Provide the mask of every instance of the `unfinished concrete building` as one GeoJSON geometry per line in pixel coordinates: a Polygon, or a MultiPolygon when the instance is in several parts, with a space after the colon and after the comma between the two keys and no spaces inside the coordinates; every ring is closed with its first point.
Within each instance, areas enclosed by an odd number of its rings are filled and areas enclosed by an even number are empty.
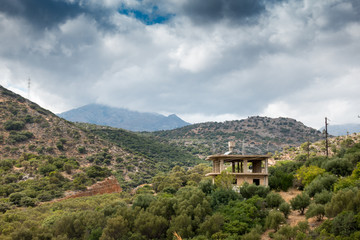
{"type": "Polygon", "coordinates": [[[234,185],[241,185],[245,182],[252,184],[268,186],[268,155],[237,155],[231,154],[234,146],[234,142],[229,142],[229,152],[222,155],[214,155],[208,156],[206,160],[213,161],[213,171],[205,176],[212,176],[214,181],[215,177],[219,175],[227,168],[231,167],[231,171],[227,173],[234,175],[234,185]]]}

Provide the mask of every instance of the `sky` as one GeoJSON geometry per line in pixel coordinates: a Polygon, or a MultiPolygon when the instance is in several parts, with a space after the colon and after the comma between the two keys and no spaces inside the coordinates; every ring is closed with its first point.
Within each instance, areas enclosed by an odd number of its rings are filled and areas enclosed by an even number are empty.
{"type": "Polygon", "coordinates": [[[91,103],[96,103],[138,111],[159,113],[167,115],[174,113],[190,123],[244,119],[249,116],[290,117],[317,129],[324,125],[324,118],[328,117],[331,124],[360,123],[360,25],[360,0],[327,0],[321,1],[299,0],[0,0],[0,85],[24,96],[55,113],[59,113],[91,103]],[[27,85],[31,78],[30,93],[27,85]]]}

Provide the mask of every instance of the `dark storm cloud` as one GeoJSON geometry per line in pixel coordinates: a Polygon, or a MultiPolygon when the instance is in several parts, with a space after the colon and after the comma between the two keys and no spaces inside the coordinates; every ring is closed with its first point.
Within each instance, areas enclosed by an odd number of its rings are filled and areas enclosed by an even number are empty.
{"type": "Polygon", "coordinates": [[[80,7],[78,3],[71,3],[63,1],[45,0],[2,0],[0,7],[0,11],[10,16],[24,19],[34,26],[41,28],[50,28],[60,23],[65,21],[70,18],[73,18],[84,12],[84,8],[80,7]]]}
{"type": "Polygon", "coordinates": [[[182,7],[183,13],[191,18],[191,20],[197,24],[205,24],[217,22],[221,20],[228,20],[233,23],[244,24],[249,24],[256,23],[259,16],[266,11],[266,4],[273,4],[280,1],[272,0],[274,1],[252,0],[208,0],[205,2],[201,0],[189,0],[184,3],[182,7]]]}
{"type": "Polygon", "coordinates": [[[2,0],[0,7],[0,12],[4,13],[8,16],[23,19],[32,26],[38,29],[49,29],[55,27],[64,22],[70,19],[76,18],[78,15],[84,14],[95,20],[101,28],[110,29],[114,27],[110,22],[108,18],[111,15],[108,13],[117,9],[111,9],[104,6],[100,3],[98,4],[90,2],[82,2],[77,0],[73,1],[59,0],[2,0]]]}
{"type": "Polygon", "coordinates": [[[323,12],[324,15],[326,19],[326,23],[324,24],[323,28],[327,30],[340,30],[349,23],[358,22],[360,22],[360,0],[347,0],[345,1],[328,4],[324,7],[323,12]]]}

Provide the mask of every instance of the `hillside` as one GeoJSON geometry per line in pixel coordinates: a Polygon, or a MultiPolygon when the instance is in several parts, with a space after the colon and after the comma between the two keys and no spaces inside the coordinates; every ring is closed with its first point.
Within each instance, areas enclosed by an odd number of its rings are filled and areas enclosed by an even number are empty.
{"type": "MultiPolygon", "coordinates": [[[[148,182],[158,171],[168,171],[176,165],[192,166],[199,160],[180,149],[174,148],[164,143],[156,143],[143,136],[138,136],[134,133],[122,130],[111,130],[116,136],[116,140],[106,138],[103,134],[99,134],[107,127],[96,127],[97,130],[93,132],[61,118],[47,110],[0,86],[0,159],[13,159],[19,161],[18,166],[22,166],[21,162],[36,159],[38,166],[34,172],[38,172],[41,166],[51,164],[50,169],[55,170],[53,162],[60,161],[58,170],[72,181],[75,173],[85,172],[88,167],[95,166],[106,169],[116,176],[124,188],[134,187],[140,184],[148,182]],[[77,170],[65,175],[63,163],[70,159],[74,160],[77,170]],[[146,152],[134,149],[134,147],[146,145],[152,150],[146,152]],[[129,140],[130,138],[135,139],[132,146],[120,144],[129,140]]],[[[24,171],[25,175],[30,173],[24,171]]]]}
{"type": "Polygon", "coordinates": [[[222,123],[214,122],[201,123],[183,127],[178,129],[166,131],[159,131],[148,134],[165,141],[180,146],[197,155],[203,158],[211,154],[227,152],[227,141],[236,141],[235,153],[241,154],[244,148],[244,154],[264,154],[271,152],[279,151],[286,147],[297,146],[306,141],[317,141],[323,138],[321,132],[306,126],[302,123],[293,119],[287,118],[276,118],[260,117],[256,116],[241,120],[231,121],[227,121],[222,123]]]}
{"type": "Polygon", "coordinates": [[[110,154],[117,154],[124,156],[128,154],[120,148],[112,145],[100,139],[94,135],[82,130],[70,122],[58,117],[49,111],[0,86],[0,148],[1,158],[19,158],[23,153],[46,154],[54,156],[60,156],[75,157],[80,159],[84,159],[93,154],[100,152],[105,148],[109,148],[110,154]]]}
{"type": "Polygon", "coordinates": [[[148,113],[133,111],[127,109],[121,108],[116,108],[98,104],[89,104],[79,108],[73,109],[63,113],[59,114],[59,116],[73,122],[79,122],[88,123],[113,127],[120,128],[132,131],[147,131],[168,130],[178,128],[188,125],[190,124],[184,121],[174,114],[166,116],[160,114],[152,113],[148,113]]]}

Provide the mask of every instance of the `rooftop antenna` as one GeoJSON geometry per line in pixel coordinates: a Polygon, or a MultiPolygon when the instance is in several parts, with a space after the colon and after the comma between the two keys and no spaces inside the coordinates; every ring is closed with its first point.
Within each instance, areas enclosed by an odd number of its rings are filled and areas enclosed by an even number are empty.
{"type": "Polygon", "coordinates": [[[28,81],[28,100],[30,100],[30,94],[31,80],[29,76],[28,81]]]}

